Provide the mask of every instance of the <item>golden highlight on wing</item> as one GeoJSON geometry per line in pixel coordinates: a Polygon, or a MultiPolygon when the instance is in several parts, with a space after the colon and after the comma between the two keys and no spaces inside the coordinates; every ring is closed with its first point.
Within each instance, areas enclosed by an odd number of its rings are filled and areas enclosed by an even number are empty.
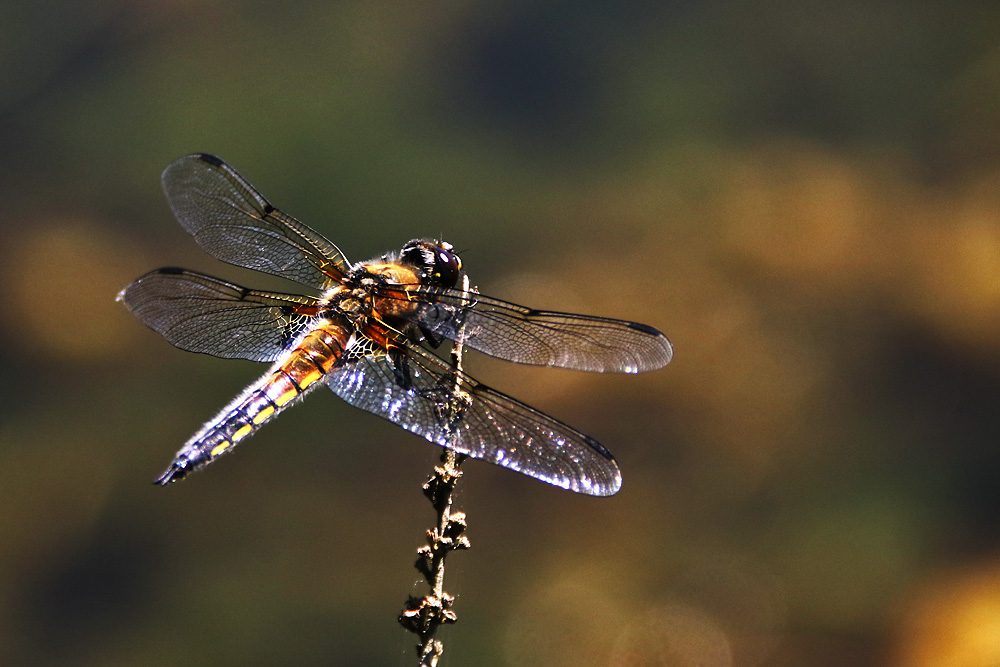
{"type": "Polygon", "coordinates": [[[481,383],[429,353],[414,347],[396,358],[378,351],[378,346],[356,334],[356,347],[345,352],[340,363],[328,374],[326,382],[334,392],[350,404],[382,417],[430,441],[458,452],[496,464],[578,493],[602,496],[615,494],[621,487],[620,470],[611,453],[597,441],[562,422],[481,383]]]}
{"type": "Polygon", "coordinates": [[[145,324],[178,348],[225,358],[238,358],[261,362],[272,362],[288,350],[297,337],[308,328],[317,311],[317,299],[310,297],[252,290],[192,271],[170,268],[153,271],[139,278],[119,293],[118,298],[145,324]]]}
{"type": "Polygon", "coordinates": [[[407,292],[400,297],[421,301],[413,314],[415,323],[437,336],[456,340],[460,330],[464,330],[463,341],[467,347],[497,358],[518,363],[566,368],[596,372],[620,372],[633,373],[659,369],[672,359],[672,347],[666,336],[653,327],[624,320],[532,309],[476,293],[466,293],[455,289],[421,287],[407,292]]]}
{"type": "Polygon", "coordinates": [[[338,248],[319,233],[275,208],[246,180],[219,158],[204,153],[178,159],[169,165],[160,178],[170,206],[178,220],[204,250],[218,259],[239,266],[286,278],[307,286],[324,289],[341,280],[350,270],[350,264],[338,248]]]}

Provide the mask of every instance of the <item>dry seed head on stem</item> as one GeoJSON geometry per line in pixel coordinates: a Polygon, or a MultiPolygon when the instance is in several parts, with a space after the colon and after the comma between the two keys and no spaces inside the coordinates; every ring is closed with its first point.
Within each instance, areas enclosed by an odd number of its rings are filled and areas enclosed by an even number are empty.
{"type": "MultiPolygon", "coordinates": [[[[451,608],[455,598],[444,590],[445,558],[450,551],[470,548],[469,539],[463,534],[467,527],[465,512],[452,512],[453,492],[462,473],[460,466],[467,456],[446,448],[441,457],[441,465],[434,468],[434,473],[423,486],[424,494],[432,504],[437,514],[436,527],[426,532],[427,544],[418,548],[415,566],[430,587],[429,594],[421,598],[409,597],[398,620],[403,627],[419,636],[419,642],[416,647],[421,666],[434,667],[443,652],[443,643],[435,637],[437,629],[443,624],[456,623],[457,617],[451,608]]],[[[457,419],[470,398],[461,389],[463,342],[460,334],[451,350],[452,363],[457,370],[447,407],[448,425],[457,419]]],[[[468,277],[463,276],[463,291],[470,292],[468,277]]]]}

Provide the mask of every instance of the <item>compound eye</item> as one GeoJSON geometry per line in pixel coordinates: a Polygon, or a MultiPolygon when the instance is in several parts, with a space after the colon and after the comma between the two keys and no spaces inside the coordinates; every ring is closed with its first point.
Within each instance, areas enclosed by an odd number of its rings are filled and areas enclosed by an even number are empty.
{"type": "Polygon", "coordinates": [[[435,257],[433,271],[433,277],[437,283],[449,287],[454,287],[457,283],[460,276],[462,263],[458,255],[452,251],[452,245],[445,243],[441,243],[435,250],[435,257]]]}

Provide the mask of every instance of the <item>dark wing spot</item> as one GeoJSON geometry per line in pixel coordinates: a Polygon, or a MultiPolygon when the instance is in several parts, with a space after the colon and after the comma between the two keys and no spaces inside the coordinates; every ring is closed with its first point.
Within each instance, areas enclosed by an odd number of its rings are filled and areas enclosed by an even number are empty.
{"type": "Polygon", "coordinates": [[[597,441],[588,436],[584,436],[584,441],[593,449],[608,460],[614,460],[614,458],[610,451],[597,441]]]}
{"type": "Polygon", "coordinates": [[[663,336],[662,332],[653,327],[640,323],[630,322],[627,327],[656,337],[663,336]]]}
{"type": "Polygon", "coordinates": [[[219,158],[211,154],[198,154],[197,157],[202,160],[212,165],[217,166],[222,166],[226,163],[219,158]]]}

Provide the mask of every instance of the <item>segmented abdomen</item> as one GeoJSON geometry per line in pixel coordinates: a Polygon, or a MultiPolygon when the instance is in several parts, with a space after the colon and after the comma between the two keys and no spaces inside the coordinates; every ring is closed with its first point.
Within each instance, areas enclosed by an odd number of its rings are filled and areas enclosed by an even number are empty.
{"type": "Polygon", "coordinates": [[[202,428],[179,450],[170,466],[155,482],[162,485],[181,479],[189,472],[207,464],[249,436],[258,428],[311,389],[336,363],[346,347],[350,334],[347,326],[333,322],[326,321],[307,333],[290,353],[281,360],[202,428]]]}

